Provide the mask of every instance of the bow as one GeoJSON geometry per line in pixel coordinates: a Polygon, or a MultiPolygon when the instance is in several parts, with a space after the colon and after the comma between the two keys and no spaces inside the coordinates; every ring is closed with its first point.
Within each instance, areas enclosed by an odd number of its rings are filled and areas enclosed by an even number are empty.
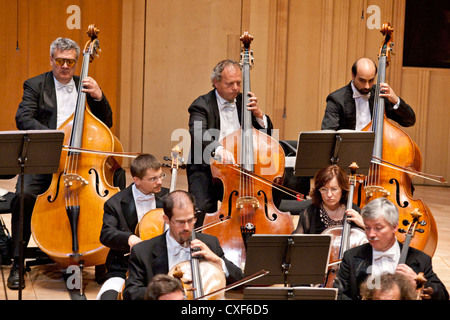
{"type": "Polygon", "coordinates": [[[155,195],[153,193],[148,195],[137,196],[136,201],[136,203],[141,203],[154,200],[155,199],[155,195]]]}
{"type": "Polygon", "coordinates": [[[393,261],[395,256],[393,253],[388,253],[379,251],[375,251],[374,250],[373,255],[375,261],[380,260],[383,258],[387,258],[393,261]]]}
{"type": "Polygon", "coordinates": [[[358,92],[354,92],[353,95],[353,97],[354,99],[361,98],[367,101],[368,100],[369,100],[371,94],[370,92],[367,94],[362,94],[358,92]]]}
{"type": "Polygon", "coordinates": [[[174,246],[173,249],[173,255],[176,256],[180,255],[183,251],[186,254],[190,254],[190,247],[185,247],[181,245],[177,244],[179,245],[174,246]]]}
{"type": "Polygon", "coordinates": [[[66,84],[66,85],[59,83],[57,83],[56,88],[58,90],[63,89],[61,88],[65,88],[68,93],[71,93],[72,92],[74,88],[74,84],[72,83],[66,84]]]}
{"type": "Polygon", "coordinates": [[[222,106],[222,110],[229,110],[231,111],[235,109],[236,107],[235,103],[233,102],[225,102],[222,106]]]}

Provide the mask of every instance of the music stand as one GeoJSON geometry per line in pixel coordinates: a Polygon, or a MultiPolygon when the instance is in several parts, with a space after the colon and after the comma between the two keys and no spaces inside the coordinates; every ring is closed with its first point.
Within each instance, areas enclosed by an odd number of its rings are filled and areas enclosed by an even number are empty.
{"type": "Polygon", "coordinates": [[[23,260],[24,256],[23,234],[24,178],[24,174],[51,174],[57,172],[60,160],[64,136],[64,131],[58,130],[28,130],[26,131],[6,131],[0,132],[0,144],[2,152],[2,157],[0,157],[0,174],[4,175],[11,174],[20,174],[20,202],[19,233],[19,286],[18,299],[22,300],[22,291],[24,264],[23,260]]]}
{"type": "Polygon", "coordinates": [[[244,296],[244,300],[337,300],[338,290],[337,288],[302,287],[292,287],[288,288],[284,287],[268,287],[264,288],[258,287],[246,287],[243,292],[244,296]]]}
{"type": "Polygon", "coordinates": [[[302,285],[319,284],[323,283],[327,269],[330,253],[331,235],[309,234],[283,235],[269,234],[255,234],[248,240],[244,275],[248,276],[262,269],[269,271],[267,275],[256,280],[251,284],[260,285],[265,285],[284,284],[285,287],[293,283],[302,285]]]}
{"type": "Polygon", "coordinates": [[[335,164],[341,166],[349,175],[350,171],[349,166],[352,162],[356,162],[359,167],[358,172],[366,176],[370,167],[375,136],[375,133],[371,131],[364,131],[342,130],[337,131],[331,130],[323,130],[319,131],[303,132],[299,135],[294,176],[314,176],[317,171],[331,164],[335,164]]]}

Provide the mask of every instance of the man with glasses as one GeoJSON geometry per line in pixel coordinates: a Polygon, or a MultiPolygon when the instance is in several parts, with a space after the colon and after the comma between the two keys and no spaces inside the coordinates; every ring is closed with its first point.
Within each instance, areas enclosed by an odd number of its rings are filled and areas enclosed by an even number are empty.
{"type": "MultiPolygon", "coordinates": [[[[108,127],[112,127],[112,111],[108,101],[96,81],[90,77],[85,77],[80,85],[80,76],[74,75],[81,50],[77,43],[70,39],[64,38],[57,38],[50,46],[50,54],[49,59],[52,70],[27,80],[23,83],[23,96],[15,117],[17,129],[22,130],[41,130],[58,129],[74,112],[77,102],[78,90],[85,92],[87,102],[93,114],[108,127]]],[[[44,193],[51,184],[52,174],[26,174],[24,178],[24,208],[23,241],[25,248],[31,235],[30,222],[37,195],[44,193]]],[[[10,289],[19,289],[19,249],[20,243],[19,239],[20,193],[20,179],[16,186],[16,194],[11,204],[12,220],[12,232],[14,261],[7,284],[10,289]]],[[[125,171],[120,167],[114,174],[114,186],[125,188],[125,171]]]]}
{"type": "Polygon", "coordinates": [[[224,253],[217,238],[211,235],[200,233],[196,233],[196,239],[191,241],[191,237],[196,220],[194,199],[190,193],[178,190],[171,193],[163,199],[164,219],[169,228],[165,233],[152,239],[144,241],[135,245],[131,250],[129,262],[129,275],[126,281],[124,292],[124,299],[129,300],[140,300],[145,298],[145,292],[148,285],[154,276],[158,274],[167,274],[176,264],[190,259],[192,249],[198,250],[193,254],[202,256],[206,260],[218,265],[225,273],[227,284],[233,283],[243,278],[242,270],[225,258],[224,253]]]}
{"type": "Polygon", "coordinates": [[[162,187],[162,181],[166,176],[162,169],[162,164],[155,156],[148,154],[141,154],[133,160],[130,166],[130,172],[133,179],[133,183],[123,190],[113,196],[104,203],[104,211],[103,224],[100,236],[100,240],[103,245],[110,248],[106,261],[106,265],[107,271],[106,280],[98,294],[97,299],[102,300],[116,300],[124,285],[128,268],[128,259],[131,248],[136,244],[142,241],[135,233],[136,227],[144,215],[151,210],[158,208],[162,208],[162,197],[168,194],[169,190],[162,187]]]}

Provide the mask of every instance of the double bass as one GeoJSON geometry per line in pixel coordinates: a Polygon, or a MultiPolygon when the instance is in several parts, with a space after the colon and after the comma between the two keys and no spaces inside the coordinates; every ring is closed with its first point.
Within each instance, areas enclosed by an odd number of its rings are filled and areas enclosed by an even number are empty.
{"type": "MultiPolygon", "coordinates": [[[[99,265],[104,263],[109,249],[102,245],[99,240],[102,224],[104,202],[120,190],[112,185],[112,179],[117,162],[108,155],[92,153],[82,153],[80,149],[88,149],[109,152],[116,152],[123,151],[122,147],[116,138],[105,124],[95,117],[86,106],[86,94],[79,89],[77,104],[74,114],[62,124],[60,128],[65,133],[64,144],[70,148],[62,151],[58,171],[53,176],[49,189],[37,197],[31,220],[32,234],[37,245],[44,252],[54,261],[64,267],[72,265],[87,266],[99,265]]],[[[88,74],[89,64],[93,61],[99,50],[98,30],[94,25],[90,25],[87,32],[91,39],[85,44],[80,81],[80,86],[83,80],[88,74]]]]}
{"type": "Polygon", "coordinates": [[[243,43],[242,64],[243,91],[241,128],[223,138],[220,142],[225,149],[232,153],[237,164],[223,164],[213,159],[211,165],[212,177],[222,181],[224,191],[221,206],[217,213],[205,213],[204,226],[220,220],[226,222],[209,228],[202,232],[214,235],[218,238],[227,259],[243,269],[246,256],[246,245],[249,237],[256,233],[261,234],[291,234],[294,229],[292,218],[289,212],[280,212],[273,203],[272,186],[265,181],[272,181],[283,175],[285,160],[283,150],[277,141],[268,135],[252,127],[252,113],[246,108],[249,101],[248,92],[250,92],[250,43],[254,38],[246,32],[240,37],[243,43]]]}
{"type": "MultiPolygon", "coordinates": [[[[386,70],[389,63],[393,44],[393,29],[388,22],[382,25],[381,32],[385,37],[382,43],[379,54],[378,74],[372,121],[364,130],[371,130],[375,132],[375,138],[372,162],[367,176],[359,181],[359,187],[354,200],[361,208],[370,201],[378,197],[386,197],[398,207],[400,217],[399,222],[408,219],[410,213],[417,208],[422,215],[423,233],[412,240],[411,246],[423,251],[433,257],[437,244],[437,226],[431,211],[421,199],[412,199],[412,177],[405,170],[413,172],[420,171],[421,163],[421,153],[416,143],[401,129],[388,120],[385,114],[384,99],[380,96],[380,83],[385,82],[386,70]],[[387,163],[395,165],[395,167],[387,165],[387,163]],[[404,170],[397,169],[404,168],[404,170]]],[[[404,242],[404,235],[398,232],[396,235],[399,241],[404,242]]]]}

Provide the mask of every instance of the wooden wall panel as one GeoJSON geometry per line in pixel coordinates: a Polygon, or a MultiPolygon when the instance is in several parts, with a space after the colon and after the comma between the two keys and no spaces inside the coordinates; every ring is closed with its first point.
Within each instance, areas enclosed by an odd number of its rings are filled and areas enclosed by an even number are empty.
{"type": "MultiPolygon", "coordinates": [[[[76,1],[72,0],[23,0],[15,1],[1,0],[0,4],[2,8],[0,31],[3,40],[1,46],[0,57],[5,68],[1,82],[7,94],[1,98],[0,104],[6,107],[6,119],[2,119],[0,130],[11,130],[15,129],[14,117],[22,96],[22,83],[29,78],[50,70],[49,49],[51,42],[58,37],[68,37],[77,42],[82,50],[89,39],[86,33],[89,24],[94,24],[100,29],[99,40],[102,51],[99,58],[91,64],[89,72],[99,83],[109,100],[114,113],[114,123],[118,124],[120,116],[116,110],[117,106],[118,88],[118,58],[120,41],[121,19],[121,0],[76,1]],[[73,5],[79,6],[79,13],[80,29],[69,29],[67,22],[74,13],[67,9],[73,5]],[[17,38],[19,46],[19,52],[15,51],[17,38]]],[[[77,74],[79,74],[82,59],[80,58],[77,69],[77,74]]]]}
{"type": "Polygon", "coordinates": [[[183,150],[183,155],[187,157],[190,141],[188,133],[188,114],[187,109],[193,100],[212,89],[210,78],[211,71],[218,61],[228,58],[229,46],[236,47],[235,41],[236,37],[228,37],[231,35],[238,36],[240,32],[241,10],[241,4],[239,0],[218,1],[196,0],[168,0],[147,1],[145,49],[143,129],[143,142],[142,151],[152,153],[161,158],[169,154],[172,147],[179,143],[183,150]]]}

